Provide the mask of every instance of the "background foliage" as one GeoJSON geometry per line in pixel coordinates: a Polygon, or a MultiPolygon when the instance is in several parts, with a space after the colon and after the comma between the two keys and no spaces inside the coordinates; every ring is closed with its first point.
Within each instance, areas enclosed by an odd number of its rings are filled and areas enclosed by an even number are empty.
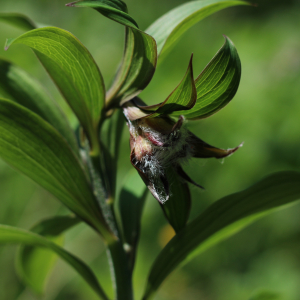
{"type": "MultiPolygon", "coordinates": [[[[188,124],[190,130],[209,143],[223,148],[236,146],[244,141],[244,147],[222,164],[216,160],[194,160],[184,167],[192,178],[207,189],[203,192],[191,186],[193,197],[192,218],[219,197],[241,190],[270,173],[281,170],[300,170],[300,129],[299,125],[300,103],[300,41],[299,37],[300,19],[300,1],[279,1],[257,0],[258,7],[239,7],[226,9],[202,21],[187,32],[170,54],[159,66],[152,82],[140,96],[146,103],[153,104],[164,100],[182,78],[192,51],[194,55],[194,72],[198,75],[223,43],[222,34],[226,34],[235,44],[242,62],[242,78],[239,90],[233,101],[223,110],[210,118],[188,124]]],[[[297,300],[300,296],[299,218],[300,208],[299,204],[270,215],[260,220],[236,235],[205,253],[171,275],[159,291],[155,299],[174,300],[185,299],[234,300],[255,298],[258,293],[274,294],[274,299],[297,300]]],[[[88,9],[72,9],[64,6],[65,0],[18,0],[12,1],[2,0],[1,12],[22,12],[37,22],[57,26],[70,31],[81,40],[90,51],[99,65],[105,80],[110,80],[122,56],[124,28],[88,9]]],[[[0,161],[0,182],[1,198],[0,223],[28,228],[43,218],[63,213],[65,209],[46,192],[0,161]]],[[[160,249],[172,235],[172,230],[168,227],[157,202],[150,195],[147,200],[142,226],[142,236],[134,279],[137,287],[137,297],[141,295],[149,267],[160,249]]],[[[109,279],[105,250],[91,230],[82,224],[67,232],[65,247],[92,265],[104,286],[109,279]]],[[[64,262],[59,261],[54,273],[50,278],[46,294],[42,299],[97,299],[89,288],[64,262]]],[[[38,298],[20,284],[13,267],[16,246],[0,246],[0,282],[1,300],[29,300],[38,298]]],[[[69,113],[74,127],[76,122],[54,85],[29,49],[24,46],[18,46],[5,53],[1,46],[0,56],[10,59],[36,77],[49,88],[49,92],[69,113]]],[[[168,10],[187,1],[181,0],[149,1],[127,0],[127,4],[131,14],[143,29],[168,10]]],[[[122,143],[119,184],[130,167],[128,136],[125,132],[122,143]]],[[[18,36],[23,32],[1,23],[0,37],[3,47],[6,38],[18,36]]]]}

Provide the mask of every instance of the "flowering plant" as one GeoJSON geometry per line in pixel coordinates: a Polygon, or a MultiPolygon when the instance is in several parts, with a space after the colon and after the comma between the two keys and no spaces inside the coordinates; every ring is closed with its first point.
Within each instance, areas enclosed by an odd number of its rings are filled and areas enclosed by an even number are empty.
{"type": "MultiPolygon", "coordinates": [[[[7,40],[6,51],[11,45],[23,44],[31,48],[53,80],[78,119],[78,128],[73,130],[63,112],[48,96],[36,81],[19,67],[4,59],[0,59],[0,155],[3,160],[39,184],[59,199],[74,215],[61,216],[41,221],[29,231],[0,224],[0,243],[22,243],[18,258],[18,270],[23,281],[40,294],[43,290],[44,283],[51,268],[42,277],[30,272],[32,266],[37,264],[41,254],[38,247],[46,247],[59,256],[74,268],[98,295],[100,299],[110,299],[90,267],[63,247],[56,239],[73,226],[83,221],[98,233],[107,247],[114,281],[115,299],[133,300],[132,276],[139,239],[140,225],[147,187],[160,204],[168,221],[177,233],[159,254],[150,271],[142,300],[151,299],[162,282],[174,269],[209,247],[226,238],[267,211],[298,199],[300,195],[299,181],[300,175],[295,172],[283,172],[272,175],[243,191],[218,200],[192,221],[188,223],[191,200],[188,183],[197,184],[183,171],[182,164],[191,157],[202,158],[223,158],[235,152],[240,146],[227,150],[214,147],[201,140],[184,127],[185,120],[206,118],[224,107],[233,97],[238,89],[241,73],[241,65],[235,46],[226,36],[223,46],[199,76],[194,80],[192,58],[182,80],[165,101],[148,107],[137,95],[151,82],[157,64],[170,50],[176,40],[191,26],[205,17],[224,8],[237,5],[248,5],[243,1],[211,0],[188,2],[168,12],[150,26],[146,31],[142,31],[136,22],[128,13],[126,4],[120,0],[82,0],[66,4],[70,7],[91,7],[106,17],[124,25],[126,29],[124,56],[112,85],[106,90],[101,73],[91,54],[79,40],[69,32],[55,27],[40,27],[22,14],[0,14],[0,20],[28,31],[17,38],[7,40]],[[117,193],[117,161],[124,118],[122,111],[125,116],[130,134],[130,161],[146,185],[141,190],[135,186],[138,178],[131,174],[122,188],[130,197],[117,193]]],[[[42,254],[45,266],[52,259],[48,252],[42,254]]]]}

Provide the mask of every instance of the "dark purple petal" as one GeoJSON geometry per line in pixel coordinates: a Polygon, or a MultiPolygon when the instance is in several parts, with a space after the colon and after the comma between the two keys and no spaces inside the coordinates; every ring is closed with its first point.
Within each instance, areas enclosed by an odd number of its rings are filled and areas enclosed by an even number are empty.
{"type": "Polygon", "coordinates": [[[194,135],[194,134],[190,133],[190,137],[188,138],[188,142],[190,146],[192,149],[192,156],[198,158],[209,158],[213,157],[217,158],[217,159],[226,157],[232,154],[240,148],[243,144],[242,142],[238,147],[227,149],[223,149],[217,148],[206,143],[194,135]]]}

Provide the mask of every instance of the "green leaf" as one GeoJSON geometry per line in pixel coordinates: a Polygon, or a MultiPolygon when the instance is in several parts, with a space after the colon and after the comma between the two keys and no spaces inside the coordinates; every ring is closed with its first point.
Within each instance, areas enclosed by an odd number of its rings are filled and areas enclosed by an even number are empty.
{"type": "Polygon", "coordinates": [[[185,31],[186,31],[195,24],[206,17],[218,11],[228,7],[239,5],[249,5],[249,3],[243,1],[209,0],[205,0],[203,1],[191,1],[179,6],[165,14],[151,25],[146,31],[149,35],[153,36],[157,43],[157,49],[158,55],[163,55],[167,54],[175,43],[185,31]]]}
{"type": "Polygon", "coordinates": [[[186,118],[193,119],[199,119],[207,117],[215,113],[229,103],[236,93],[240,82],[241,74],[241,63],[236,48],[229,38],[225,37],[225,43],[215,56],[194,82],[197,89],[197,100],[195,106],[187,112],[177,112],[173,114],[184,114],[186,118]]]}
{"type": "Polygon", "coordinates": [[[33,21],[26,16],[22,14],[16,13],[0,13],[0,21],[7,23],[7,24],[12,25],[20,29],[28,31],[33,29],[37,28],[33,21]]]}
{"type": "Polygon", "coordinates": [[[155,71],[157,60],[156,44],[154,38],[139,30],[131,28],[127,28],[126,33],[125,51],[121,65],[114,81],[107,95],[107,101],[109,102],[111,98],[112,104],[121,105],[135,97],[146,88],[153,76],[155,71]]]}
{"type": "Polygon", "coordinates": [[[98,295],[101,299],[106,300],[108,299],[94,274],[88,266],[82,261],[53,242],[37,234],[18,228],[4,225],[0,225],[0,243],[19,243],[27,245],[35,246],[44,247],[53,251],[58,255],[71,266],[75,269],[98,295]]]}
{"type": "Polygon", "coordinates": [[[7,40],[6,49],[13,44],[23,44],[29,46],[37,56],[58,87],[78,118],[86,133],[90,140],[92,149],[96,148],[98,144],[98,125],[104,111],[105,89],[102,76],[92,56],[80,41],[70,33],[64,30],[53,27],[46,27],[33,30],[22,35],[15,39],[7,40]]]}
{"type": "Polygon", "coordinates": [[[183,113],[177,113],[177,111],[188,110],[192,108],[195,104],[197,97],[197,93],[194,81],[193,72],[192,62],[193,54],[192,56],[189,65],[184,77],[178,86],[174,90],[167,98],[163,103],[155,105],[149,106],[137,106],[140,108],[147,111],[156,111],[148,115],[147,117],[157,117],[161,115],[166,115],[170,114],[175,115],[179,115],[183,113]]]}
{"type": "Polygon", "coordinates": [[[67,141],[76,154],[78,151],[78,145],[74,133],[71,128],[66,116],[63,113],[59,107],[47,94],[39,83],[26,72],[19,67],[6,60],[0,58],[0,95],[4,98],[14,101],[33,111],[56,128],[67,141]]]}
{"type": "Polygon", "coordinates": [[[106,119],[101,129],[100,136],[101,134],[101,146],[104,154],[105,160],[102,164],[105,165],[105,176],[107,176],[110,184],[109,190],[111,199],[115,199],[116,184],[117,176],[117,168],[119,153],[121,149],[120,144],[121,146],[122,135],[125,124],[124,116],[122,110],[118,109],[113,114],[110,118],[106,119]]]}
{"type": "Polygon", "coordinates": [[[129,26],[136,28],[138,28],[138,26],[136,22],[127,12],[127,6],[123,1],[117,0],[80,0],[82,1],[71,2],[73,3],[66,4],[66,6],[75,7],[86,7],[93,8],[103,15],[119,23],[124,25],[129,26]]]}
{"type": "Polygon", "coordinates": [[[80,162],[64,139],[52,126],[37,115],[22,106],[8,100],[0,99],[0,157],[9,164],[35,181],[54,195],[78,216],[104,235],[108,239],[112,237],[105,226],[105,222],[86,175],[80,162]]]}
{"type": "MultiPolygon", "coordinates": [[[[24,246],[21,246],[17,256],[17,271],[22,280],[38,294],[43,294],[46,282],[52,270],[57,258],[56,254],[48,249],[28,245],[24,246]]],[[[50,240],[58,245],[62,246],[64,239],[61,235],[62,233],[80,222],[78,218],[67,216],[59,216],[44,220],[33,227],[31,231],[46,237],[50,240]]]]}
{"type": "Polygon", "coordinates": [[[177,173],[176,173],[173,168],[166,170],[166,176],[170,184],[170,196],[168,201],[161,205],[164,213],[169,223],[174,229],[176,233],[180,232],[186,225],[189,217],[191,206],[191,197],[189,189],[188,184],[182,181],[177,173]]]}
{"type": "Polygon", "coordinates": [[[197,255],[242,229],[247,225],[262,216],[279,207],[293,202],[300,199],[300,173],[296,172],[280,172],[271,175],[260,181],[244,191],[227,196],[214,203],[195,219],[191,222],[169,242],[156,259],[151,269],[144,297],[143,300],[150,299],[163,281],[176,267],[185,263],[197,255]]]}
{"type": "Polygon", "coordinates": [[[125,48],[123,59],[120,67],[113,83],[107,94],[106,100],[108,108],[116,107],[135,97],[148,85],[152,78],[156,67],[157,58],[156,43],[153,37],[138,29],[137,23],[127,14],[127,9],[124,2],[117,0],[113,1],[107,0],[95,0],[93,1],[84,0],[67,4],[68,6],[83,7],[89,7],[93,8],[102,14],[111,19],[118,22],[126,27],[125,48]]]}
{"type": "Polygon", "coordinates": [[[130,261],[131,269],[133,269],[134,264],[136,255],[138,240],[139,240],[141,224],[141,219],[144,206],[148,190],[139,175],[135,170],[131,170],[126,177],[126,180],[122,188],[119,199],[119,208],[123,232],[124,243],[125,243],[128,256],[130,261]]]}

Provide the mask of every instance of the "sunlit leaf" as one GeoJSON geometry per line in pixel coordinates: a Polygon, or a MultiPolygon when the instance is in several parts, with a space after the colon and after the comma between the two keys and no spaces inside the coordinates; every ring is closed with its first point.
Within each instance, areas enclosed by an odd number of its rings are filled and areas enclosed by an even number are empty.
{"type": "Polygon", "coordinates": [[[102,76],[92,56],[79,40],[70,33],[64,30],[53,27],[46,27],[33,30],[22,35],[15,39],[9,39],[6,45],[6,49],[13,44],[23,44],[29,46],[37,56],[58,87],[78,118],[90,140],[92,147],[97,147],[98,139],[97,128],[102,115],[104,111],[105,95],[105,89],[102,76]]]}
{"type": "Polygon", "coordinates": [[[0,58],[0,94],[3,98],[15,101],[34,112],[55,127],[66,139],[76,154],[78,151],[78,145],[74,134],[67,120],[67,118],[63,113],[59,107],[48,95],[39,83],[26,72],[19,67],[5,60],[0,58]]]}
{"type": "MultiPolygon", "coordinates": [[[[20,249],[17,255],[17,269],[18,273],[24,282],[34,290],[37,294],[43,294],[46,282],[52,270],[58,256],[52,251],[48,249],[29,245],[21,245],[20,249]]],[[[58,245],[62,246],[64,239],[62,233],[80,222],[78,218],[67,216],[59,216],[44,220],[36,225],[30,230],[33,232],[42,235],[58,245]]]]}
{"type": "Polygon", "coordinates": [[[181,115],[183,110],[188,110],[192,108],[195,104],[197,97],[196,87],[195,86],[193,74],[192,60],[192,56],[187,70],[184,77],[178,86],[174,90],[167,98],[163,103],[155,105],[149,106],[138,106],[142,109],[148,111],[155,111],[147,116],[152,118],[162,115],[174,114],[178,115],[177,111],[181,111],[181,115]]]}
{"type": "Polygon", "coordinates": [[[225,37],[225,43],[216,55],[198,77],[195,81],[197,92],[197,100],[195,106],[191,109],[187,111],[176,112],[172,115],[184,114],[188,119],[199,119],[207,117],[215,113],[229,103],[236,93],[240,82],[241,74],[241,63],[238,54],[234,45],[229,38],[225,37]]]}
{"type": "Polygon", "coordinates": [[[93,8],[105,16],[126,26],[125,48],[122,62],[114,81],[107,94],[107,104],[109,108],[118,106],[138,95],[148,84],[152,78],[155,70],[157,58],[156,43],[153,38],[138,28],[137,24],[127,13],[127,9],[125,3],[121,1],[99,0],[92,1],[86,0],[71,3],[67,6],[84,7],[89,7],[93,8]]]}
{"type": "Polygon", "coordinates": [[[300,173],[296,172],[280,172],[271,175],[260,181],[244,191],[227,196],[214,203],[195,219],[191,222],[168,243],[158,256],[151,269],[143,299],[150,299],[167,276],[177,267],[187,262],[194,257],[207,249],[232,235],[260,217],[269,213],[279,207],[293,202],[300,199],[300,173]]]}
{"type": "Polygon", "coordinates": [[[16,13],[0,13],[0,21],[4,22],[8,24],[16,27],[20,29],[28,31],[33,29],[37,28],[36,24],[30,19],[26,16],[22,14],[16,13]]]}
{"type": "Polygon", "coordinates": [[[146,88],[153,76],[155,71],[157,60],[156,44],[154,38],[139,30],[131,28],[127,28],[126,35],[125,50],[121,66],[116,76],[116,79],[108,92],[107,101],[112,98],[114,98],[113,103],[118,103],[122,104],[136,96],[146,88]]]}
{"type": "Polygon", "coordinates": [[[0,157],[12,166],[29,177],[49,191],[54,195],[78,216],[99,231],[106,237],[110,237],[104,223],[103,217],[81,164],[65,140],[52,126],[37,115],[22,106],[8,100],[0,99],[0,157]]]}
{"type": "Polygon", "coordinates": [[[136,254],[137,246],[140,234],[141,220],[144,205],[147,194],[147,188],[141,179],[139,175],[135,170],[131,170],[127,176],[122,188],[119,199],[119,208],[122,226],[124,241],[126,245],[129,258],[132,269],[134,264],[136,254]]]}
{"type": "Polygon", "coordinates": [[[146,31],[149,35],[153,36],[157,43],[157,49],[158,55],[164,55],[168,53],[172,47],[182,34],[195,24],[206,17],[218,11],[228,7],[239,5],[248,5],[250,4],[244,1],[210,0],[205,0],[203,1],[190,1],[187,3],[183,4],[168,12],[152,24],[146,31]]]}
{"type": "Polygon", "coordinates": [[[75,7],[88,7],[93,8],[103,15],[115,21],[124,25],[138,28],[138,26],[134,19],[127,13],[127,6],[123,1],[117,0],[80,0],[82,1],[77,1],[67,4],[66,5],[66,6],[75,7]]]}
{"type": "Polygon", "coordinates": [[[82,261],[53,242],[37,234],[18,228],[4,225],[0,225],[0,243],[19,243],[27,245],[44,247],[53,251],[78,272],[79,275],[83,277],[83,278],[98,295],[101,299],[106,300],[108,299],[94,274],[88,266],[82,261]]]}

